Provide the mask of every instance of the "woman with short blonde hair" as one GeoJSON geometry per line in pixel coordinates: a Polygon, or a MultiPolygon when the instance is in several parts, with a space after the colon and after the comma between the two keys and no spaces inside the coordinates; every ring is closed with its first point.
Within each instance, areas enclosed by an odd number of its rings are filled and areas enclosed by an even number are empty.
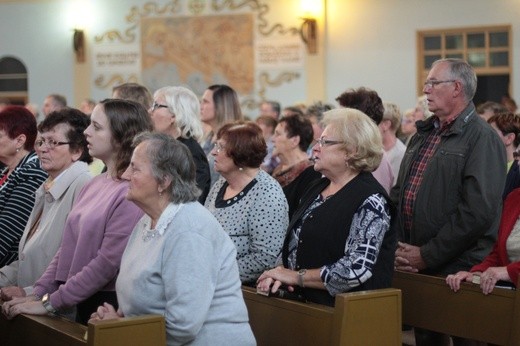
{"type": "Polygon", "coordinates": [[[314,169],[324,176],[308,189],[290,222],[277,267],[264,272],[257,281],[258,290],[262,292],[277,292],[282,285],[309,301],[333,306],[336,293],[391,287],[396,241],[396,230],[391,226],[394,212],[387,194],[371,173],[379,165],[383,153],[379,130],[373,121],[362,112],[347,107],[326,112],[324,122],[326,126],[321,137],[313,147],[314,169]]]}

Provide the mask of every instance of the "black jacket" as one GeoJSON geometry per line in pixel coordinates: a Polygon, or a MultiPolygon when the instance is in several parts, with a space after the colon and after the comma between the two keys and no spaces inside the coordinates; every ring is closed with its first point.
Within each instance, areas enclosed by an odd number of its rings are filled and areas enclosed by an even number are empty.
{"type": "MultiPolygon", "coordinates": [[[[348,236],[353,216],[364,201],[372,194],[379,193],[385,196],[390,204],[390,200],[384,189],[370,173],[362,172],[312,212],[307,218],[301,229],[297,253],[297,269],[313,269],[334,263],[344,256],[345,246],[348,236]]],[[[357,291],[390,287],[393,273],[396,244],[396,233],[393,221],[391,227],[385,234],[371,278],[351,291],[357,291]]],[[[282,251],[282,257],[285,267],[288,267],[288,248],[291,231],[295,225],[315,198],[331,182],[326,178],[322,178],[314,184],[304,196],[290,223],[282,251]]],[[[334,306],[334,298],[326,290],[303,288],[303,293],[308,301],[334,306]]],[[[391,206],[391,220],[394,219],[395,209],[391,206]]]]}

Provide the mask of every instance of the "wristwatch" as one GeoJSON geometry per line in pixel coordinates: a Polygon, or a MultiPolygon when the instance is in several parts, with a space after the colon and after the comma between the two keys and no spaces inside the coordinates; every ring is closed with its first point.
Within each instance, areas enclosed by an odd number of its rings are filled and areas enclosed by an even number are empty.
{"type": "Polygon", "coordinates": [[[298,272],[298,285],[301,287],[305,287],[303,281],[303,276],[306,274],[307,270],[308,269],[300,269],[298,272]]]}
{"type": "Polygon", "coordinates": [[[50,300],[50,296],[47,292],[42,298],[41,302],[44,307],[49,313],[53,314],[53,315],[57,313],[57,310],[51,305],[50,300]]]}

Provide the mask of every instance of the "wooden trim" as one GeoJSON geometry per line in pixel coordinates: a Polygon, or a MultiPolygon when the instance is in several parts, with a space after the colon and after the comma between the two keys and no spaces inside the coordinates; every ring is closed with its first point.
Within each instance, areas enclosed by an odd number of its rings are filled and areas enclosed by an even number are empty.
{"type": "MultiPolygon", "coordinates": [[[[507,24],[502,25],[473,27],[455,28],[420,30],[416,32],[417,52],[417,96],[423,95],[423,84],[429,72],[429,67],[424,66],[424,57],[428,55],[438,54],[442,58],[449,54],[462,54],[464,59],[468,60],[468,53],[475,52],[483,52],[485,55],[485,66],[481,67],[474,67],[477,76],[494,75],[512,75],[513,56],[512,35],[512,26],[507,24]],[[493,32],[508,32],[508,47],[489,47],[489,33],[493,32]],[[489,52],[508,52],[508,66],[499,66],[495,67],[489,66],[489,52]],[[467,34],[481,33],[485,34],[485,46],[481,48],[467,48],[467,34]],[[445,36],[454,34],[459,34],[463,35],[463,45],[462,49],[445,49],[445,36]],[[437,50],[431,50],[425,51],[423,38],[429,36],[440,36],[441,40],[441,47],[437,50]]],[[[509,87],[509,94],[513,92],[511,84],[509,87]]]]}

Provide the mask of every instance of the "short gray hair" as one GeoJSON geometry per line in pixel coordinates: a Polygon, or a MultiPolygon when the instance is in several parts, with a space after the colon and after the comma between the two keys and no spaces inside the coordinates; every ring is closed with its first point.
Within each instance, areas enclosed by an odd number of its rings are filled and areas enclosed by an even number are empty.
{"type": "Polygon", "coordinates": [[[460,80],[462,82],[466,101],[471,101],[475,94],[477,86],[477,78],[474,70],[472,66],[464,60],[462,59],[447,58],[435,61],[432,65],[432,67],[440,63],[447,63],[449,66],[451,78],[460,80]]]}
{"type": "Polygon", "coordinates": [[[191,154],[189,150],[185,145],[168,135],[159,133],[144,132],[135,137],[134,142],[134,147],[142,143],[147,142],[146,154],[151,164],[152,173],[156,181],[161,185],[166,179],[171,178],[171,183],[167,190],[170,194],[169,198],[171,202],[178,204],[196,201],[201,192],[196,183],[196,168],[191,154]]]}
{"type": "Polygon", "coordinates": [[[157,90],[154,94],[154,97],[163,96],[168,109],[175,117],[176,124],[180,131],[181,137],[185,138],[192,137],[199,141],[203,134],[202,124],[200,120],[200,102],[194,92],[187,88],[179,86],[167,86],[157,90]]]}

